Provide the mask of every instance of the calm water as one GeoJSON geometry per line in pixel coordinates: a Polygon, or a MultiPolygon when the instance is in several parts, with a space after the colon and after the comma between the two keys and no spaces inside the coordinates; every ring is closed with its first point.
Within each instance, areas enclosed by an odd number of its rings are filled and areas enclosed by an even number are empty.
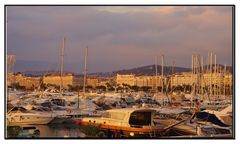
{"type": "MultiPolygon", "coordinates": [[[[26,126],[29,127],[34,127],[37,129],[33,129],[31,133],[33,133],[34,130],[39,130],[40,132],[39,138],[113,138],[98,128],[92,126],[84,127],[79,126],[75,124],[52,124],[50,125],[36,125],[26,126]]],[[[30,137],[31,139],[31,136],[19,136],[19,131],[20,127],[8,127],[7,134],[8,134],[8,138],[26,138],[30,137]]],[[[176,133],[171,133],[173,132],[169,131],[168,135],[176,136],[176,133]]]]}
{"type": "MultiPolygon", "coordinates": [[[[70,124],[55,124],[53,125],[36,125],[32,126],[37,128],[40,132],[40,138],[74,138],[82,138],[86,137],[86,134],[84,134],[84,130],[80,127],[78,125],[70,124]]],[[[14,129],[12,129],[7,131],[9,139],[12,135],[20,134],[18,132],[19,127],[18,127],[14,129]]]]}

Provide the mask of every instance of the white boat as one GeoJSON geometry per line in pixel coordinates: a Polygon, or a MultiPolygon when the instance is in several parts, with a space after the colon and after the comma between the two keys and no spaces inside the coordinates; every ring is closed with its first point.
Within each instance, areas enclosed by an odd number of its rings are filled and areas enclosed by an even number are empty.
{"type": "Polygon", "coordinates": [[[40,113],[30,112],[25,109],[26,108],[20,107],[13,107],[7,114],[7,125],[20,125],[37,124],[47,124],[54,119],[54,116],[52,114],[44,113],[38,112],[40,113]]]}
{"type": "Polygon", "coordinates": [[[197,116],[195,116],[199,119],[210,122],[216,125],[222,126],[223,127],[227,127],[232,126],[232,121],[233,123],[232,116],[232,105],[230,105],[221,111],[209,110],[205,110],[198,112],[197,116]]]}
{"type": "Polygon", "coordinates": [[[179,122],[184,119],[186,120],[172,128],[172,133],[180,134],[185,136],[186,137],[192,135],[190,136],[206,137],[204,138],[210,137],[214,137],[220,135],[224,137],[231,137],[232,131],[231,133],[232,129],[231,126],[221,125],[224,121],[225,124],[230,122],[231,121],[230,116],[224,113],[229,113],[231,110],[231,106],[230,106],[220,112],[216,111],[205,110],[198,113],[197,115],[201,115],[205,116],[201,118],[206,118],[206,114],[208,118],[203,121],[196,116],[197,118],[192,121],[194,122],[190,122],[191,116],[187,110],[185,110],[178,108],[162,108],[158,110],[156,109],[158,113],[154,118],[154,122],[166,125],[171,125],[175,123],[179,122]],[[221,119],[221,124],[220,122],[221,119]]]}

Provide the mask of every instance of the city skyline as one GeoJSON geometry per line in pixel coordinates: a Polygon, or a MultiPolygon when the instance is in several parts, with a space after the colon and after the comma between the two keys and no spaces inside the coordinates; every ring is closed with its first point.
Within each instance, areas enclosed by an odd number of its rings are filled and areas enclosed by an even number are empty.
{"type": "MultiPolygon", "coordinates": [[[[7,6],[7,54],[11,54],[16,55],[17,61],[24,61],[48,63],[54,65],[49,69],[56,69],[56,63],[60,63],[60,50],[62,42],[62,38],[66,36],[65,61],[65,71],[79,72],[83,70],[84,47],[89,46],[89,56],[88,69],[90,73],[95,72],[106,72],[137,67],[147,65],[154,64],[154,57],[163,54],[165,55],[166,65],[171,65],[172,61],[176,61],[176,66],[191,67],[191,54],[198,53],[207,58],[207,54],[211,51],[217,55],[217,63],[223,64],[232,65],[232,6],[134,6],[129,6],[125,7],[119,6],[7,6]]],[[[24,69],[29,70],[36,68],[39,65],[36,63],[24,69]]],[[[48,66],[42,66],[41,70],[47,70],[48,66]]],[[[159,64],[161,62],[159,56],[159,64]]]]}

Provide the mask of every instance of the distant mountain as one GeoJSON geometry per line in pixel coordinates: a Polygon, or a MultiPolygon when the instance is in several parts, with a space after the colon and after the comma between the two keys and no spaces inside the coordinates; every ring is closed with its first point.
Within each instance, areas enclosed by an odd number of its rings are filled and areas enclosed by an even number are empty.
{"type": "MultiPolygon", "coordinates": [[[[101,76],[105,77],[106,76],[112,76],[118,74],[126,74],[143,75],[155,75],[156,71],[155,73],[155,65],[147,65],[149,66],[145,66],[129,69],[120,70],[109,72],[103,73],[99,72],[101,73],[92,73],[91,75],[101,76]]],[[[174,73],[187,72],[191,71],[191,69],[190,68],[178,67],[174,67],[174,73]]],[[[172,67],[170,66],[165,66],[164,69],[164,75],[168,75],[172,73],[172,67]]],[[[162,66],[158,64],[157,69],[158,74],[161,74],[162,70],[162,66]]]]}
{"type": "Polygon", "coordinates": [[[57,69],[57,65],[56,63],[52,63],[40,61],[31,61],[21,60],[17,60],[14,67],[14,71],[17,72],[31,72],[29,71],[33,72],[42,71],[42,72],[47,71],[49,71],[49,69],[53,69],[53,67],[56,67],[57,69]]]}
{"type": "MultiPolygon", "coordinates": [[[[135,68],[130,69],[126,70],[121,70],[112,72],[115,74],[127,74],[144,75],[155,75],[156,73],[155,65],[150,65],[146,66],[135,68]]],[[[174,67],[174,73],[187,72],[188,72],[192,69],[188,68],[178,67],[174,67]]],[[[168,75],[172,73],[172,67],[170,66],[164,66],[163,72],[164,70],[164,75],[168,75]]],[[[162,67],[163,66],[159,65],[158,64],[157,69],[158,74],[161,74],[162,72],[162,67]]]]}
{"type": "MultiPolygon", "coordinates": [[[[126,69],[109,72],[101,72],[88,74],[88,75],[95,76],[105,77],[109,77],[113,76],[117,74],[133,74],[138,76],[141,75],[155,75],[155,65],[147,65],[149,66],[144,66],[130,69],[126,69]]],[[[34,76],[40,76],[48,74],[55,74],[60,72],[58,71],[50,70],[46,71],[38,70],[34,70],[30,71],[22,71],[24,74],[34,76]]],[[[185,72],[190,72],[191,70],[191,68],[178,67],[174,67],[174,72],[175,74],[185,72]]],[[[172,73],[172,67],[170,66],[164,66],[164,75],[171,75],[172,73]]],[[[157,66],[157,71],[160,76],[162,72],[162,66],[160,65],[157,66]]],[[[231,66],[227,66],[227,71],[231,71],[232,73],[232,68],[231,66]]],[[[223,71],[224,67],[223,65],[222,65],[220,65],[223,71]]],[[[214,64],[212,67],[214,72],[214,64]]],[[[204,66],[204,70],[205,69],[208,67],[204,66]]],[[[70,72],[66,72],[65,70],[65,73],[72,73],[70,72]]]]}
{"type": "MultiPolygon", "coordinates": [[[[117,74],[133,74],[138,76],[141,75],[154,75],[156,74],[155,69],[155,65],[147,65],[149,66],[145,66],[129,69],[125,69],[116,71],[101,73],[103,72],[97,73],[93,73],[89,75],[93,75],[105,77],[113,76],[117,74]]],[[[174,67],[174,72],[175,74],[185,72],[191,72],[191,68],[178,67],[174,67]]],[[[164,66],[164,75],[171,75],[172,73],[172,67],[170,66],[164,66]]],[[[157,66],[157,71],[159,75],[162,73],[162,66],[160,65],[157,66]]],[[[232,73],[232,68],[231,66],[227,66],[227,71],[231,71],[232,73]]],[[[223,65],[222,65],[220,65],[223,71],[224,67],[223,65]]],[[[206,67],[208,66],[204,66],[204,69],[208,68],[206,67]]],[[[214,70],[214,65],[212,67],[214,70]]]]}
{"type": "Polygon", "coordinates": [[[58,72],[51,70],[49,71],[24,71],[23,73],[28,76],[41,76],[49,74],[54,74],[58,73],[58,72]]]}

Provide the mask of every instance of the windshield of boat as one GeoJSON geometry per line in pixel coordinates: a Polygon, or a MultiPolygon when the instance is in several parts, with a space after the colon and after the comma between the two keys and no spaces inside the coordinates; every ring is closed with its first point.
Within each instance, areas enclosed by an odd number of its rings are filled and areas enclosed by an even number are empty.
{"type": "Polygon", "coordinates": [[[102,117],[107,118],[109,118],[119,120],[124,120],[124,119],[126,115],[125,113],[115,112],[109,113],[111,112],[105,112],[102,116],[102,117]]]}
{"type": "Polygon", "coordinates": [[[131,115],[130,119],[129,120],[129,124],[132,125],[138,126],[142,125],[140,126],[145,125],[151,125],[151,112],[133,112],[131,115]]]}
{"type": "Polygon", "coordinates": [[[9,111],[14,112],[19,112],[26,113],[27,111],[28,110],[22,107],[15,107],[13,108],[9,111]]]}
{"type": "Polygon", "coordinates": [[[102,117],[107,118],[111,118],[110,113],[108,112],[106,112],[102,114],[102,117]]]}

